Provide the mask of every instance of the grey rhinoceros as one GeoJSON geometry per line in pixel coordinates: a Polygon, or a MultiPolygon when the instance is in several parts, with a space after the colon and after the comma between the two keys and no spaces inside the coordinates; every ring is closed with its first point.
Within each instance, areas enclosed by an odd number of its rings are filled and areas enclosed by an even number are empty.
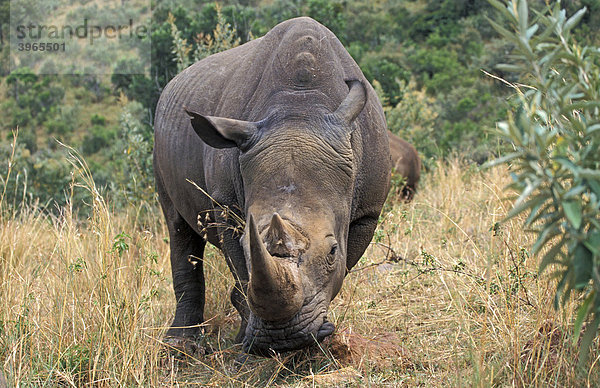
{"type": "Polygon", "coordinates": [[[203,318],[205,291],[202,258],[206,240],[222,250],[236,282],[230,299],[242,318],[238,338],[246,352],[266,354],[305,347],[333,333],[334,325],[326,320],[329,304],[339,291],[346,274],[358,261],[370,242],[389,189],[391,165],[384,113],[376,95],[357,65],[332,32],[312,19],[302,17],[282,22],[262,37],[235,48],[208,57],[190,66],[170,81],[159,98],[155,118],[154,168],[158,194],[169,231],[173,282],[177,305],[174,320],[166,336],[180,340],[194,337],[203,318]]]}
{"type": "Polygon", "coordinates": [[[417,189],[418,183],[420,179],[421,161],[417,151],[413,145],[391,132],[388,132],[393,171],[396,175],[405,178],[404,185],[401,189],[402,198],[407,201],[411,201],[417,189]]]}

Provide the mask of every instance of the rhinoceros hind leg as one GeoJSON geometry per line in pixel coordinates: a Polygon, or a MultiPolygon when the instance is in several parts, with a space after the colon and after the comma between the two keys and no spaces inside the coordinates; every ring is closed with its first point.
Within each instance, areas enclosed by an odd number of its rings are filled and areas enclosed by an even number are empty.
{"type": "Polygon", "coordinates": [[[196,337],[200,332],[200,324],[204,321],[203,316],[205,300],[205,283],[203,269],[203,253],[206,242],[179,216],[177,220],[169,221],[169,228],[173,284],[176,300],[176,310],[173,322],[167,333],[167,337],[196,337]]]}
{"type": "Polygon", "coordinates": [[[346,262],[347,271],[350,271],[359,260],[370,243],[378,222],[378,215],[373,215],[371,216],[365,216],[351,223],[348,234],[347,249],[347,264],[346,262]]]}

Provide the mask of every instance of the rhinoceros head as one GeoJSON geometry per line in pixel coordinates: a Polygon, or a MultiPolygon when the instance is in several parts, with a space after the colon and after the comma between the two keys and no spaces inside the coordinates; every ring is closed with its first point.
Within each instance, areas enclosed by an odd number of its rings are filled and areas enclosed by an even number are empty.
{"type": "Polygon", "coordinates": [[[236,147],[240,150],[239,162],[244,188],[246,220],[245,232],[242,238],[248,271],[250,275],[247,297],[251,311],[244,341],[245,350],[257,353],[290,350],[303,347],[332,333],[335,327],[325,319],[330,302],[340,290],[346,269],[346,248],[355,176],[354,155],[351,146],[352,123],[364,107],[367,97],[364,85],[359,80],[347,81],[350,90],[338,108],[333,112],[311,107],[309,111],[291,108],[287,111],[276,110],[261,122],[249,122],[217,117],[204,116],[190,112],[194,129],[207,144],[217,148],[236,147]]]}

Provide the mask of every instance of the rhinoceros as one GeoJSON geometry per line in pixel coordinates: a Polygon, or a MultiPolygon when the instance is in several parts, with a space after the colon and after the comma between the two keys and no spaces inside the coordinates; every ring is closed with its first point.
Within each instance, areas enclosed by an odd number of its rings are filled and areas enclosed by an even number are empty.
{"type": "Polygon", "coordinates": [[[405,180],[400,194],[404,200],[411,201],[416,191],[420,177],[421,163],[418,153],[414,147],[409,143],[391,132],[388,132],[392,165],[394,173],[404,178],[405,180]]]}
{"type": "Polygon", "coordinates": [[[302,17],[283,22],[260,38],[201,60],[184,70],[170,81],[163,91],[156,109],[154,158],[155,180],[170,239],[171,264],[176,305],[175,317],[165,337],[180,340],[192,339],[199,334],[198,324],[203,322],[205,291],[202,257],[206,241],[221,249],[235,280],[230,300],[241,316],[241,326],[235,341],[242,343],[245,353],[268,354],[303,348],[332,334],[335,328],[326,318],[330,302],[340,290],[344,277],[360,258],[370,242],[389,189],[391,163],[384,113],[376,95],[357,65],[333,33],[313,19],[302,17]]]}

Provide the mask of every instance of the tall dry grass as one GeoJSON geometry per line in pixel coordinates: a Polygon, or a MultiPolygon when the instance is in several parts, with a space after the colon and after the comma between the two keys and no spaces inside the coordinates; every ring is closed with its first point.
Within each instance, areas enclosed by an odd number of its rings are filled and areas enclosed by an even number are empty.
{"type": "Polygon", "coordinates": [[[242,357],[239,346],[231,344],[239,323],[227,295],[233,282],[221,253],[208,248],[205,263],[208,286],[204,345],[213,351],[205,356],[173,357],[160,340],[173,315],[175,302],[172,294],[166,229],[158,212],[142,223],[135,208],[123,213],[114,213],[98,191],[83,161],[73,156],[74,182],[94,194],[87,220],[75,218],[72,202],[55,216],[29,205],[14,213],[0,203],[0,369],[14,386],[231,386],[383,386],[520,386],[596,386],[599,380],[597,347],[593,350],[589,370],[580,374],[575,370],[577,351],[571,340],[572,311],[558,312],[553,309],[552,283],[536,274],[536,260],[526,254],[533,238],[522,231],[520,219],[498,226],[508,208],[502,190],[510,178],[502,167],[482,173],[459,161],[441,164],[427,175],[413,203],[388,202],[372,245],[348,277],[340,294],[333,302],[329,318],[337,325],[336,335],[315,348],[270,358],[242,357]]]}
{"type": "Polygon", "coordinates": [[[0,236],[0,320],[2,368],[14,384],[49,386],[60,385],[79,386],[86,383],[110,386],[129,384],[153,385],[158,375],[158,348],[153,346],[155,326],[163,326],[168,314],[162,304],[157,304],[155,295],[163,290],[166,246],[155,241],[165,233],[160,227],[142,228],[133,222],[130,214],[115,216],[95,186],[88,169],[81,160],[74,158],[74,185],[81,185],[93,194],[93,203],[89,204],[90,215],[86,221],[74,218],[72,203],[61,209],[58,216],[54,216],[27,205],[15,213],[2,208],[0,236]],[[162,321],[154,320],[162,315],[162,321]]]}

